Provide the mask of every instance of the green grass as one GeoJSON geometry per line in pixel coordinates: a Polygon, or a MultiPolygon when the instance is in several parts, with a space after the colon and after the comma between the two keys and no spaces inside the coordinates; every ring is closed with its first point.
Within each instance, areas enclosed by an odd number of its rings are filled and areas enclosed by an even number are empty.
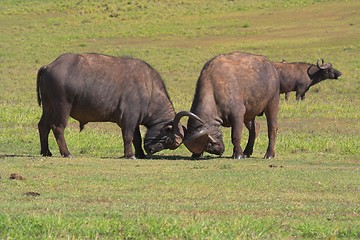
{"type": "MultiPolygon", "coordinates": [[[[360,2],[355,0],[347,1],[294,1],[284,0],[262,1],[77,1],[47,1],[1,0],[0,6],[0,239],[57,239],[61,238],[158,239],[358,239],[360,235],[359,167],[360,161],[360,42],[360,2]],[[276,147],[276,158],[269,161],[261,160],[267,148],[266,120],[260,117],[261,135],[257,138],[253,158],[240,161],[230,159],[232,148],[229,129],[223,129],[226,149],[223,157],[217,158],[206,154],[203,161],[191,161],[189,153],[183,145],[175,151],[165,150],[149,160],[124,160],[121,130],[113,123],[91,123],[79,134],[78,122],[71,120],[66,132],[67,143],[75,159],[45,158],[39,156],[40,147],[37,126],[41,113],[36,101],[35,86],[37,70],[64,52],[97,52],[120,56],[127,55],[145,60],[161,73],[177,112],[190,109],[197,79],[204,63],[215,55],[233,51],[243,51],[265,55],[274,61],[301,61],[315,63],[320,57],[330,62],[344,74],[339,80],[322,82],[309,90],[304,101],[296,102],[294,92],[288,102],[281,100],[279,116],[279,131],[276,147]],[[20,173],[25,180],[9,180],[10,173],[20,173]],[[41,196],[26,196],[26,192],[38,192],[41,196]]],[[[56,157],[59,153],[54,138],[50,134],[50,148],[56,157]]],[[[242,146],[246,144],[247,132],[243,133],[242,146]]]]}
{"type": "Polygon", "coordinates": [[[334,237],[356,238],[359,230],[358,221],[358,200],[353,197],[358,188],[357,164],[348,159],[325,161],[314,160],[305,155],[300,163],[294,160],[270,161],[248,160],[241,163],[224,159],[218,159],[202,161],[166,160],[137,161],[107,159],[77,158],[76,161],[53,158],[4,159],[2,163],[8,172],[19,172],[27,179],[20,181],[6,179],[3,172],[2,188],[4,192],[2,207],[5,211],[1,214],[0,228],[10,236],[50,237],[55,238],[69,236],[80,238],[100,236],[104,238],[114,236],[125,238],[131,236],[135,238],[213,238],[219,239],[240,237],[257,239],[303,237],[315,238],[334,237]],[[29,191],[41,193],[38,197],[24,196],[29,191]]]}

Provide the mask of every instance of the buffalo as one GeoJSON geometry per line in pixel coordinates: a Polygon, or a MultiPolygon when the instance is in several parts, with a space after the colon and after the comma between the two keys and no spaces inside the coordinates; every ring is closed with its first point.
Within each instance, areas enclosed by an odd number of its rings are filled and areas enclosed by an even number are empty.
{"type": "Polygon", "coordinates": [[[288,93],[292,91],[296,91],[296,99],[297,101],[305,99],[305,94],[309,89],[312,86],[324,80],[329,79],[338,79],[342,73],[334,68],[331,63],[324,63],[323,58],[320,64],[319,59],[316,64],[303,63],[299,62],[293,63],[289,63],[283,60],[282,62],[275,62],[273,63],[278,72],[280,79],[280,93],[285,93],[285,100],[288,100],[288,93]]]}
{"type": "Polygon", "coordinates": [[[182,143],[184,136],[184,128],[179,122],[182,116],[188,116],[198,118],[194,114],[184,111],[176,114],[172,103],[159,73],[148,64],[143,61],[128,57],[116,57],[99,54],[63,54],[48,65],[40,68],[37,75],[37,96],[39,107],[42,103],[42,115],[38,125],[41,147],[41,155],[46,156],[53,156],[49,149],[48,138],[50,130],[52,130],[59,148],[62,157],[71,157],[64,136],[64,130],[67,125],[69,116],[80,122],[80,130],[89,122],[115,122],[121,127],[124,146],[124,158],[145,158],[139,126],[144,125],[147,129],[144,141],[145,151],[150,155],[164,149],[175,149],[182,143]],[[132,143],[135,149],[135,154],[133,154],[132,143]]]}
{"type": "Polygon", "coordinates": [[[269,144],[264,158],[273,158],[275,155],[275,142],[277,131],[277,115],[279,108],[279,102],[280,84],[278,74],[273,64],[264,56],[238,52],[233,53],[218,55],[205,64],[198,79],[195,93],[191,108],[191,112],[198,116],[203,121],[193,118],[189,118],[184,143],[187,148],[192,152],[194,158],[200,157],[205,152],[218,155],[222,155],[225,149],[220,128],[220,126],[231,127],[231,137],[233,146],[233,151],[232,158],[237,159],[249,157],[253,152],[253,148],[258,126],[255,122],[255,117],[265,113],[267,121],[269,144]],[[249,131],[249,137],[247,145],[244,151],[241,149],[240,142],[244,122],[249,131]]]}

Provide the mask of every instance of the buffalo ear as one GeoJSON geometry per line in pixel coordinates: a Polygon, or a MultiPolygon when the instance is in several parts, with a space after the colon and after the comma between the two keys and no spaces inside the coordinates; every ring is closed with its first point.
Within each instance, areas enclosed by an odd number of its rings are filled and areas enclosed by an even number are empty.
{"type": "Polygon", "coordinates": [[[318,70],[319,72],[320,67],[319,69],[316,65],[312,65],[308,68],[307,72],[309,76],[311,76],[317,72],[318,70]]]}

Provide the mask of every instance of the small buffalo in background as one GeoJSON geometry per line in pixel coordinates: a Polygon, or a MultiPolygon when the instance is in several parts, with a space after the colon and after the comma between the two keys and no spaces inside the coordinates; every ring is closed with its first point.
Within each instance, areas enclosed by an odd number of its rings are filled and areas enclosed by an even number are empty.
{"type": "Polygon", "coordinates": [[[274,149],[277,130],[277,115],[279,108],[279,102],[280,84],[278,74],[273,64],[264,56],[238,52],[234,53],[219,55],[207,62],[203,68],[197,83],[195,95],[191,107],[191,112],[198,116],[202,122],[194,118],[189,118],[184,143],[187,148],[193,153],[193,157],[199,157],[205,152],[220,155],[224,152],[225,148],[222,138],[222,134],[220,126],[231,127],[231,137],[234,148],[232,157],[236,159],[249,157],[253,152],[254,143],[257,130],[257,124],[255,124],[255,117],[265,113],[267,120],[269,144],[264,158],[272,158],[276,155],[274,149]],[[247,145],[244,152],[240,145],[241,136],[244,122],[249,131],[249,137],[247,145]]]}
{"type": "Polygon", "coordinates": [[[312,86],[324,80],[329,79],[338,79],[342,73],[334,68],[331,63],[324,63],[323,58],[320,64],[318,59],[316,65],[307,63],[297,62],[293,63],[289,63],[284,60],[281,62],[273,62],[275,67],[278,72],[280,80],[280,93],[285,93],[285,100],[288,100],[288,93],[292,91],[296,91],[296,99],[297,101],[305,99],[305,94],[309,89],[312,86]]]}
{"type": "Polygon", "coordinates": [[[69,116],[79,121],[81,130],[87,122],[115,122],[121,127],[124,146],[124,158],[144,158],[145,154],[142,148],[142,140],[139,125],[144,125],[147,129],[144,144],[145,150],[149,155],[164,149],[175,149],[182,143],[184,136],[184,127],[179,123],[181,116],[197,117],[187,111],[176,114],[163,82],[157,71],[143,61],[128,57],[115,57],[98,54],[63,54],[50,64],[39,69],[37,77],[37,95],[39,106],[42,104],[43,113],[38,124],[41,146],[41,155],[46,156],[51,156],[48,143],[48,136],[51,128],[56,139],[61,155],[65,157],[71,157],[64,136],[64,130],[67,125],[69,116]],[[132,142],[135,149],[135,156],[132,150],[132,142]]]}

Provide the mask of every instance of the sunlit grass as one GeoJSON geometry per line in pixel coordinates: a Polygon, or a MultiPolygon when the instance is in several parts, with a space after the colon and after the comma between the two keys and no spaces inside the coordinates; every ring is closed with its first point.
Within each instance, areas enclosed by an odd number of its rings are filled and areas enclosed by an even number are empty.
{"type": "MultiPolygon", "coordinates": [[[[355,239],[359,237],[359,182],[360,116],[359,99],[360,45],[358,41],[359,1],[154,1],[106,1],[15,1],[5,0],[0,3],[0,187],[0,238],[9,239],[69,238],[134,239],[295,239],[355,239]],[[35,87],[37,70],[64,52],[98,52],[118,56],[127,55],[145,60],[161,73],[176,111],[190,109],[197,79],[205,62],[219,53],[244,51],[268,56],[273,61],[300,61],[316,63],[317,59],[323,58],[344,74],[338,81],[327,80],[313,87],[307,92],[305,101],[296,102],[294,92],[287,103],[281,98],[275,160],[263,160],[267,145],[266,119],[260,116],[261,132],[256,142],[253,157],[239,161],[231,160],[232,148],[229,129],[223,128],[226,149],[223,156],[218,158],[206,153],[200,161],[190,160],[191,153],[183,146],[174,151],[165,150],[146,160],[124,160],[121,130],[115,123],[89,123],[81,133],[77,122],[71,119],[65,133],[68,147],[76,159],[62,159],[51,132],[49,138],[50,148],[55,157],[45,158],[39,156],[40,147],[37,126],[42,109],[37,105],[35,87]],[[25,180],[9,180],[10,173],[22,174],[25,180]],[[24,195],[29,192],[39,193],[39,196],[24,195]]],[[[247,134],[244,130],[242,144],[245,148],[247,134]]]]}
{"type": "Polygon", "coordinates": [[[358,190],[355,164],[346,165],[339,160],[323,161],[313,161],[311,153],[293,160],[271,161],[248,160],[239,165],[239,161],[215,159],[203,161],[161,160],[144,161],[140,160],[97,159],[77,158],[76,161],[58,158],[23,159],[9,158],[1,160],[4,167],[0,173],[4,178],[1,183],[4,192],[2,206],[6,211],[1,216],[0,226],[14,236],[18,225],[25,228],[15,236],[49,236],[58,237],[62,234],[80,237],[90,237],[96,234],[114,236],[124,236],[121,234],[133,234],[134,228],[137,237],[146,238],[153,236],[162,238],[175,237],[217,237],[215,238],[258,235],[260,239],[264,237],[298,236],[305,237],[310,229],[314,236],[355,237],[358,230],[356,226],[356,205],[358,201],[352,195],[358,190]],[[10,172],[18,172],[26,178],[22,181],[10,180],[4,177],[10,172]],[[38,192],[40,196],[30,197],[23,194],[30,191],[38,192]]]}

